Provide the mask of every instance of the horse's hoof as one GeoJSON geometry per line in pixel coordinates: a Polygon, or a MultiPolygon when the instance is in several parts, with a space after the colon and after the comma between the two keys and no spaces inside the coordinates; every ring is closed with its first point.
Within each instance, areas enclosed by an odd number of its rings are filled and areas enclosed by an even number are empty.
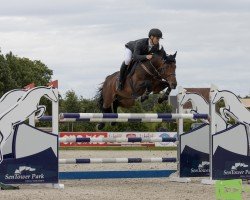
{"type": "Polygon", "coordinates": [[[112,126],[114,126],[118,123],[116,122],[111,122],[110,125],[112,126]]]}
{"type": "Polygon", "coordinates": [[[105,126],[105,124],[104,123],[100,123],[96,125],[96,130],[102,130],[105,126]]]}

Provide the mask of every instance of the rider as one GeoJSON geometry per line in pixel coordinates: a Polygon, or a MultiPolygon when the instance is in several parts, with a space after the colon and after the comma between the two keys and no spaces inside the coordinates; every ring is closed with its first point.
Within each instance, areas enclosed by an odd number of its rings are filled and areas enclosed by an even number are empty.
{"type": "Polygon", "coordinates": [[[138,62],[146,60],[151,60],[153,56],[153,54],[160,54],[166,56],[166,53],[163,47],[159,44],[159,40],[162,39],[162,32],[158,29],[154,28],[149,31],[148,38],[145,38],[133,41],[128,42],[125,46],[125,60],[122,64],[120,70],[120,74],[119,81],[118,90],[122,90],[124,85],[125,79],[126,71],[132,59],[132,57],[134,61],[138,62]]]}

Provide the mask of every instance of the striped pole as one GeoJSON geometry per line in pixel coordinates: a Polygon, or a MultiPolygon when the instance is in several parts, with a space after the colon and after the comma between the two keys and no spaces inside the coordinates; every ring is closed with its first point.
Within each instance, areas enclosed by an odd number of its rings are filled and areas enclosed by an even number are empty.
{"type": "Polygon", "coordinates": [[[157,158],[91,158],[73,159],[59,159],[59,164],[82,164],[99,163],[161,163],[172,162],[176,162],[176,158],[159,158],[155,157],[157,158]]]}
{"type": "Polygon", "coordinates": [[[158,122],[156,123],[165,122],[169,122],[174,120],[172,119],[166,118],[162,118],[156,119],[158,118],[153,119],[147,118],[64,118],[59,120],[61,121],[59,122],[158,122]]]}
{"type": "Polygon", "coordinates": [[[65,143],[68,142],[81,142],[90,143],[109,142],[129,142],[133,143],[134,142],[176,142],[177,140],[176,138],[168,137],[161,137],[143,138],[139,137],[129,138],[91,138],[87,137],[85,138],[69,137],[65,137],[63,138],[59,138],[59,142],[65,143]]]}
{"type": "MultiPolygon", "coordinates": [[[[42,116],[42,117],[38,119],[36,117],[35,121],[43,122],[43,121],[47,122],[48,121],[52,121],[52,116],[42,116]]],[[[60,120],[60,119],[59,118],[59,120],[60,120]]]]}
{"type": "MultiPolygon", "coordinates": [[[[153,119],[147,118],[62,118],[58,120],[60,121],[58,122],[155,122],[159,123],[162,122],[166,122],[173,121],[173,119],[165,118],[151,118],[153,119]]],[[[48,122],[52,121],[52,117],[50,116],[44,116],[39,119],[36,119],[36,122],[48,122]]]]}
{"type": "Polygon", "coordinates": [[[208,114],[186,114],[168,113],[61,113],[60,116],[61,119],[69,118],[78,119],[91,119],[95,118],[99,119],[103,118],[104,119],[166,119],[181,119],[179,118],[186,119],[206,119],[208,118],[208,114]]]}
{"type": "MultiPolygon", "coordinates": [[[[158,114],[150,113],[99,113],[62,113],[61,112],[59,121],[62,122],[75,122],[79,121],[86,122],[157,122],[157,123],[161,122],[165,122],[172,121],[178,119],[208,119],[208,114],[185,114],[157,113],[158,114]]],[[[38,121],[51,121],[53,117],[49,116],[44,116],[39,119],[35,119],[38,121]]]]}

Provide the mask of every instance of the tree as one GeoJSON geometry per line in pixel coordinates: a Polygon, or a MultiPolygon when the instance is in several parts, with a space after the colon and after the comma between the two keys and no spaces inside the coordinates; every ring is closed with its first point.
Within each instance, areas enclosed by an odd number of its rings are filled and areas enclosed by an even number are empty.
{"type": "Polygon", "coordinates": [[[5,58],[1,53],[0,55],[0,94],[1,96],[8,91],[15,88],[15,82],[12,76],[11,70],[5,58]]]}
{"type": "Polygon", "coordinates": [[[70,90],[66,92],[66,96],[65,98],[62,102],[61,108],[60,112],[71,113],[79,113],[81,109],[81,105],[77,95],[76,95],[75,91],[71,90],[70,90]]]}
{"type": "Polygon", "coordinates": [[[27,85],[31,83],[35,83],[35,85],[40,86],[47,85],[47,83],[51,81],[51,76],[53,75],[53,71],[48,68],[45,64],[40,61],[34,60],[36,61],[33,61],[27,58],[21,58],[12,54],[12,52],[8,53],[9,54],[3,55],[0,51],[0,91],[1,95],[2,95],[8,91],[13,89],[22,88],[27,85]]]}

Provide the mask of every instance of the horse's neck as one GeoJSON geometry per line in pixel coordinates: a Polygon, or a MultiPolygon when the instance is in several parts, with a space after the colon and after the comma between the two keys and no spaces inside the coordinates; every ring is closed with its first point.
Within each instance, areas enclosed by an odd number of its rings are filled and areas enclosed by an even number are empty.
{"type": "Polygon", "coordinates": [[[150,60],[143,62],[144,66],[147,68],[146,71],[142,65],[140,65],[143,75],[149,79],[152,79],[153,78],[152,75],[154,76],[157,74],[155,74],[158,69],[158,67],[159,63],[154,60],[148,61],[150,60]]]}
{"type": "Polygon", "coordinates": [[[149,61],[149,65],[153,64],[151,65],[153,65],[155,69],[158,69],[160,65],[160,61],[157,59],[151,59],[153,60],[149,61]],[[150,62],[151,62],[151,63],[150,64],[150,62]]]}

